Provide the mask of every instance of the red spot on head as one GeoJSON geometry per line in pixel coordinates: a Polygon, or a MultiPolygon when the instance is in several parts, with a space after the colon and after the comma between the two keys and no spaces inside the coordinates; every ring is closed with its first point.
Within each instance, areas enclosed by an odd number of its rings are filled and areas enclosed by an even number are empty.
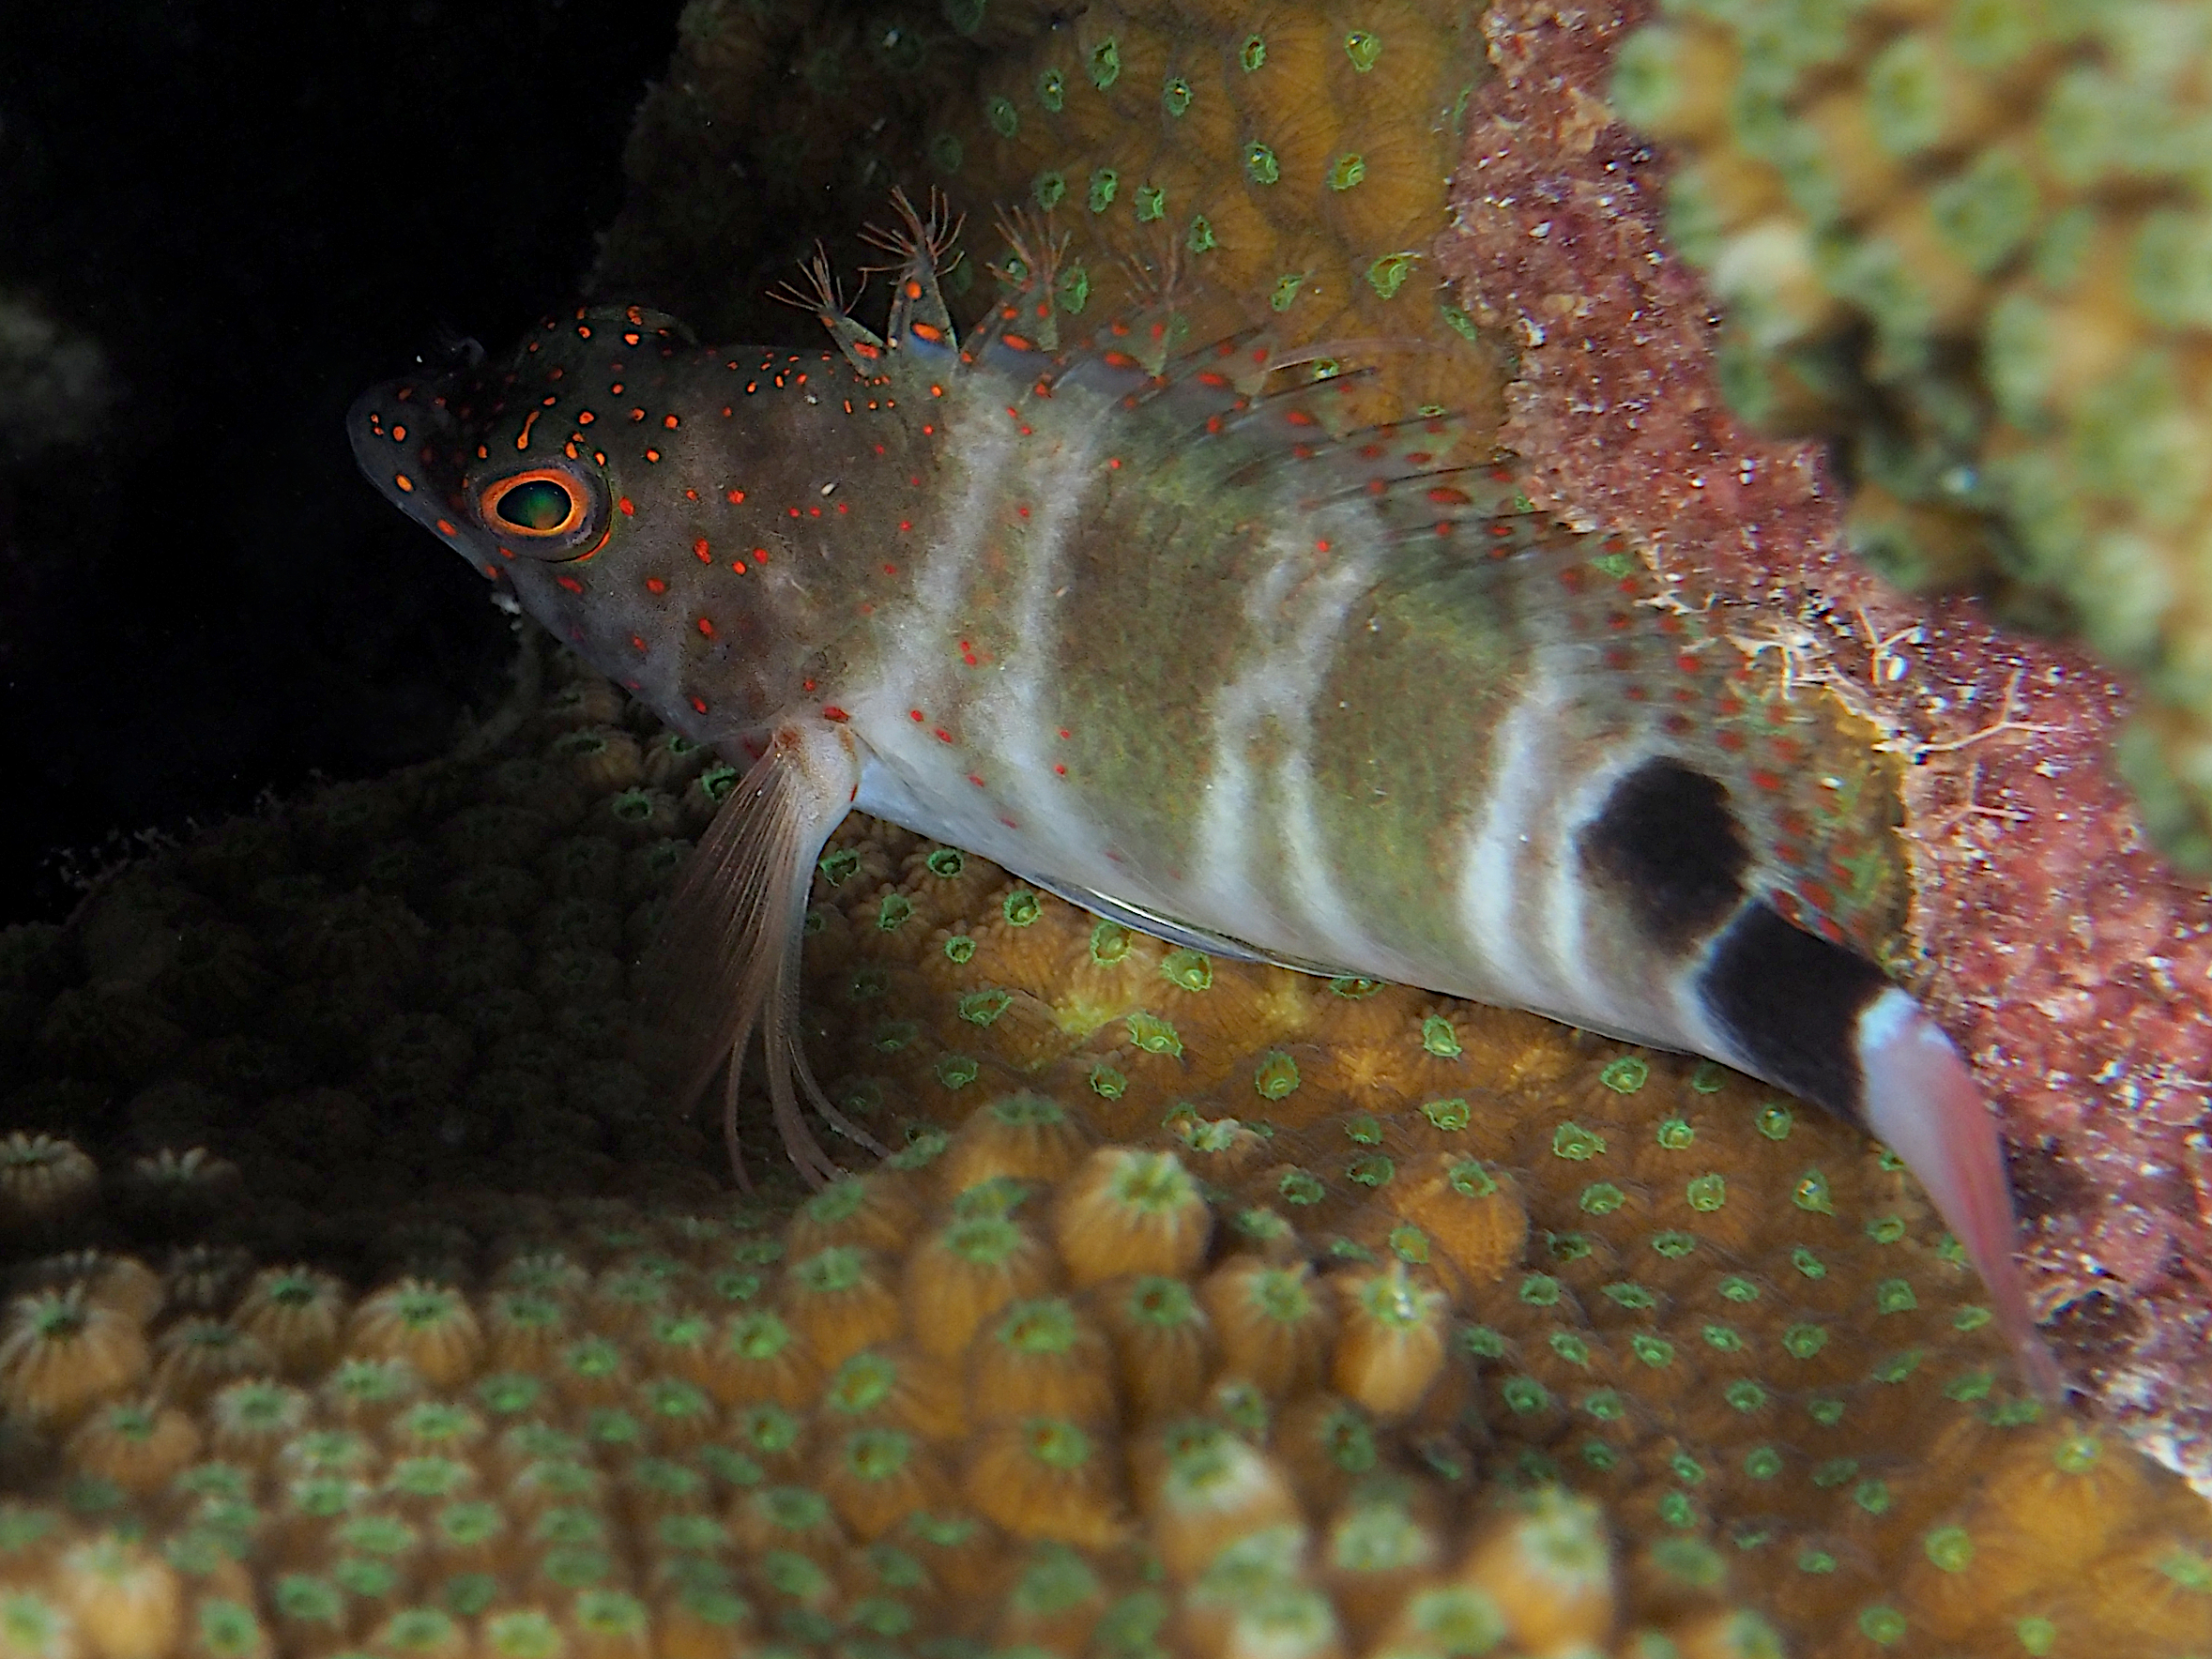
{"type": "Polygon", "coordinates": [[[450,536],[455,534],[454,526],[447,520],[441,518],[436,521],[436,528],[442,535],[450,536]]]}
{"type": "Polygon", "coordinates": [[[580,595],[584,590],[581,582],[572,576],[562,575],[557,578],[557,585],[570,591],[580,595]]]}

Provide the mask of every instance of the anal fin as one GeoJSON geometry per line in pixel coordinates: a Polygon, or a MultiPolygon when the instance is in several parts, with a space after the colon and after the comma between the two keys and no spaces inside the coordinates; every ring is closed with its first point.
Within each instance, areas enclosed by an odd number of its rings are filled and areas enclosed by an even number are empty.
{"type": "Polygon", "coordinates": [[[723,803],[671,894],[668,918],[647,955],[639,977],[656,1026],[668,1034],[681,1058],[682,1101],[695,1101],[726,1059],[729,1070],[723,1114],[725,1143],[740,1183],[749,1185],[739,1147],[735,1106],[743,1055],[756,1027],[762,1031],[774,1119],[792,1162],[811,1183],[824,1183],[842,1172],[815,1136],[801,1108],[801,1096],[839,1133],[877,1153],[883,1148],[834,1108],[812,1074],[798,1034],[799,980],[803,922],[816,858],[852,805],[862,765],[857,743],[841,725],[792,720],[774,729],[765,752],[723,803]]]}

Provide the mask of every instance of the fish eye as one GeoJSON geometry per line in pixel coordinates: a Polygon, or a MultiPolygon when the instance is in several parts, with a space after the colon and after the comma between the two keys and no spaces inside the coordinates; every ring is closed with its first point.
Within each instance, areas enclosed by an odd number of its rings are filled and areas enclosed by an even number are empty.
{"type": "Polygon", "coordinates": [[[558,468],[539,468],[512,475],[485,485],[479,494],[478,510],[483,524],[500,532],[525,538],[556,539],[569,537],[581,528],[591,509],[590,495],[577,479],[558,468]]]}

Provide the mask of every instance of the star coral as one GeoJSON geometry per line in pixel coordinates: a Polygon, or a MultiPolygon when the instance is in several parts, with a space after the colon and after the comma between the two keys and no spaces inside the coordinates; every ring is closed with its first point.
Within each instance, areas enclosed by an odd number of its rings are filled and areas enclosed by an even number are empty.
{"type": "Polygon", "coordinates": [[[1645,16],[1637,6],[1578,10],[1508,3],[1486,22],[1501,77],[1476,93],[1453,231],[1439,251],[1475,315],[1524,342],[1503,440],[1518,452],[1531,496],[1573,522],[1625,529],[1732,610],[1743,636],[1865,707],[1908,757],[1906,835],[1915,861],[1909,982],[1945,1022],[2005,1112],[2044,1304],[2094,1362],[2089,1381],[2110,1408],[2201,1484],[2212,1480],[2204,1286],[2212,1270],[2212,1175],[2203,1155],[2212,1055],[2212,904],[2149,848],[2103,758],[2128,700],[2121,687],[2073,648],[2003,636],[1966,601],[1915,601],[1893,593],[1844,550],[1836,487],[1814,449],[1750,434],[1728,411],[1713,364],[1713,304],[1667,244],[1658,200],[1667,164],[1615,120],[1605,101],[1614,45],[1645,16]]]}
{"type": "MultiPolygon", "coordinates": [[[[310,1212],[287,1145],[376,1073],[377,1057],[280,1023],[249,1027],[267,1051],[250,1073],[203,1011],[176,1066],[232,1090],[221,1120],[94,1109],[63,1073],[25,1082],[9,1109],[49,1114],[49,1163],[127,1159],[139,1123],[208,1126],[246,1203],[146,1215],[106,1176],[55,1244],[132,1236],[175,1249],[167,1273],[84,1249],[25,1268],[0,1377],[9,1412],[6,1579],[38,1630],[147,1656],[217,1639],[276,1649],[655,1646],[957,1636],[1052,1649],[1451,1652],[1490,1631],[1503,1653],[1569,1636],[1612,1647],[1665,1628],[1680,1651],[1854,1651],[1862,1641],[1928,1651],[1999,1630],[2047,1652],[2212,1643],[2212,1595],[2199,1582],[2212,1531],[2197,1500],[2114,1436],[2023,1397],[1960,1266],[1905,1175],[1846,1131],[1721,1070],[1365,981],[1323,981],[1169,951],[872,820],[853,819],[823,854],[809,921],[810,1041],[831,1096],[901,1150],[812,1196],[723,1195],[697,1128],[554,1072],[621,1047],[633,1014],[618,1000],[540,1007],[502,991],[530,970],[518,955],[470,991],[411,969],[383,1021],[435,1007],[471,1038],[463,1063],[417,1081],[387,1137],[359,1144],[339,1186],[367,1196],[310,1212]],[[633,1152],[587,1165],[633,1196],[583,1198],[558,1134],[633,1152]],[[110,1636],[78,1608],[81,1575],[133,1587],[110,1636]],[[518,1078],[494,1134],[461,1133],[490,1075],[518,1078]],[[881,926],[890,876],[907,906],[881,926]]],[[[563,698],[517,715],[506,745],[379,784],[378,831],[466,861],[419,866],[374,929],[420,964],[486,946],[471,877],[534,846],[541,916],[567,870],[648,914],[676,861],[591,849],[607,795],[546,795],[538,823],[481,837],[481,809],[572,727],[563,698]]],[[[162,982],[118,919],[264,909],[282,881],[290,930],[322,940],[367,908],[303,877],[346,846],[304,851],[288,814],[226,827],[128,875],[55,941],[50,996],[94,983],[84,951],[162,982]],[[232,846],[292,849],[241,890],[232,846]]],[[[334,997],[358,982],[352,951],[312,957],[334,997]]],[[[177,1081],[152,1071],[103,1088],[168,1099],[177,1081]]],[[[774,1164],[764,1112],[747,1110],[756,1168],[774,1164]]]]}

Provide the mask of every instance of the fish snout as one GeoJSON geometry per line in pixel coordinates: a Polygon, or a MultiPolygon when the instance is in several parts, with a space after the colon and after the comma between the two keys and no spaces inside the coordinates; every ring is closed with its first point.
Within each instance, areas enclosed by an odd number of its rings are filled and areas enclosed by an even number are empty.
{"type": "Polygon", "coordinates": [[[488,568],[461,495],[465,458],[461,424],[445,405],[440,383],[417,377],[402,377],[374,386],[355,401],[346,419],[347,435],[358,465],[371,483],[396,507],[481,569],[488,568]]]}

